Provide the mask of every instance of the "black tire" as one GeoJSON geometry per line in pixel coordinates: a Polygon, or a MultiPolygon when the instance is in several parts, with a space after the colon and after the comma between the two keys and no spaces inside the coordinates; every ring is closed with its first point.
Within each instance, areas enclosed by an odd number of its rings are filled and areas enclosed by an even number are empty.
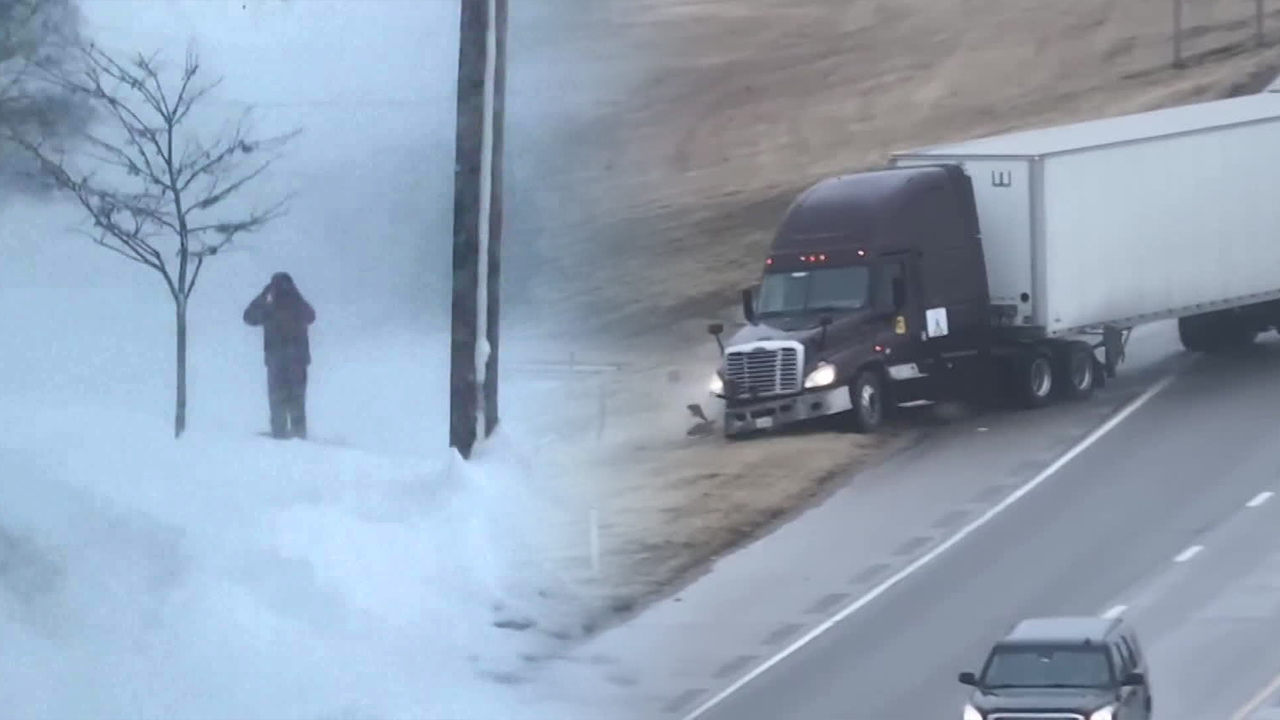
{"type": "Polygon", "coordinates": [[[1015,397],[1020,405],[1029,409],[1041,408],[1052,403],[1054,398],[1054,387],[1057,383],[1053,359],[1048,352],[1038,349],[1026,351],[1015,359],[1013,378],[1015,397]]]}
{"type": "Polygon", "coordinates": [[[1074,400],[1082,400],[1091,396],[1095,387],[1097,362],[1093,349],[1089,344],[1079,341],[1072,341],[1062,345],[1056,352],[1054,378],[1057,392],[1065,399],[1074,400]]]}
{"type": "Polygon", "coordinates": [[[1182,345],[1189,351],[1209,353],[1234,350],[1247,347],[1256,341],[1258,331],[1234,313],[1226,312],[1216,312],[1208,314],[1185,317],[1178,320],[1179,337],[1182,345]]]}
{"type": "Polygon", "coordinates": [[[1204,352],[1211,349],[1211,342],[1208,330],[1208,324],[1203,316],[1190,316],[1178,319],[1178,332],[1180,342],[1187,351],[1196,352],[1204,352]]]}
{"type": "Polygon", "coordinates": [[[852,408],[849,412],[851,429],[857,434],[874,434],[882,428],[885,420],[885,394],[883,377],[880,372],[873,369],[865,369],[858,373],[849,389],[852,408]]]}
{"type": "Polygon", "coordinates": [[[1254,344],[1259,332],[1239,320],[1224,325],[1222,332],[1219,348],[1225,350],[1236,350],[1248,347],[1254,344]]]}

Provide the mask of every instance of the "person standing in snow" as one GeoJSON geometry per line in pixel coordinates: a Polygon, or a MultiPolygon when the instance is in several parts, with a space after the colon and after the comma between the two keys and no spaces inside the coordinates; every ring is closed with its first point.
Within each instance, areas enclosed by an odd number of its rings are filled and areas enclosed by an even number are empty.
{"type": "Polygon", "coordinates": [[[315,310],[303,297],[288,272],[276,272],[263,290],[244,310],[243,319],[247,325],[263,327],[264,357],[267,373],[271,433],[274,438],[306,438],[305,397],[310,356],[308,330],[316,318],[315,310]]]}

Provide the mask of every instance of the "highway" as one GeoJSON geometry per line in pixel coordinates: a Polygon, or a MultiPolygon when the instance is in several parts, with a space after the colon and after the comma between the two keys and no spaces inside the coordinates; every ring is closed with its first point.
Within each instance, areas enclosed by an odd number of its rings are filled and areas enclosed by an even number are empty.
{"type": "MultiPolygon", "coordinates": [[[[922,720],[959,717],[966,690],[955,681],[957,671],[977,668],[988,645],[1022,617],[1058,614],[1100,614],[1112,609],[1133,618],[1148,647],[1159,720],[1230,718],[1280,672],[1280,502],[1265,493],[1280,492],[1280,345],[1269,341],[1239,357],[1200,357],[1151,400],[1057,470],[1047,481],[874,599],[695,716],[709,720],[759,720],[795,717],[810,720],[922,720]]],[[[1258,720],[1273,704],[1259,700],[1258,720]]]]}

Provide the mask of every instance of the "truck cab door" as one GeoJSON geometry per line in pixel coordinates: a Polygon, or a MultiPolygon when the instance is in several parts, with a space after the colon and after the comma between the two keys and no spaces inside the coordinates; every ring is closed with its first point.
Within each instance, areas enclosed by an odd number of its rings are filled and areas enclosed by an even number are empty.
{"type": "Polygon", "coordinates": [[[877,304],[890,319],[890,334],[885,344],[898,352],[907,350],[925,329],[924,314],[919,298],[915,259],[909,253],[896,253],[884,256],[879,268],[876,295],[877,304]]]}

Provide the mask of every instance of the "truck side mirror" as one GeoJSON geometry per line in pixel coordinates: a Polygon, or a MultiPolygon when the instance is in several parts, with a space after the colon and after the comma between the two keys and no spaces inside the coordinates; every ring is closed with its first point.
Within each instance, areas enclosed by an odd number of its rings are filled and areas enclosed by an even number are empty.
{"type": "Polygon", "coordinates": [[[1146,684],[1146,679],[1144,674],[1140,672],[1130,672],[1124,676],[1122,686],[1142,686],[1146,684]]]}
{"type": "Polygon", "coordinates": [[[722,323],[710,323],[707,328],[709,333],[713,336],[722,355],[724,353],[725,349],[721,336],[724,330],[724,327],[722,323]]]}
{"type": "Polygon", "coordinates": [[[891,302],[895,311],[899,310],[906,305],[906,287],[905,278],[901,277],[893,277],[891,285],[891,302]]]}
{"type": "Polygon", "coordinates": [[[742,308],[744,319],[749,323],[754,325],[756,319],[754,306],[753,293],[751,288],[742,289],[742,308]]]}
{"type": "Polygon", "coordinates": [[[969,686],[977,686],[977,678],[973,672],[966,671],[959,673],[958,680],[961,684],[969,686]]]}

